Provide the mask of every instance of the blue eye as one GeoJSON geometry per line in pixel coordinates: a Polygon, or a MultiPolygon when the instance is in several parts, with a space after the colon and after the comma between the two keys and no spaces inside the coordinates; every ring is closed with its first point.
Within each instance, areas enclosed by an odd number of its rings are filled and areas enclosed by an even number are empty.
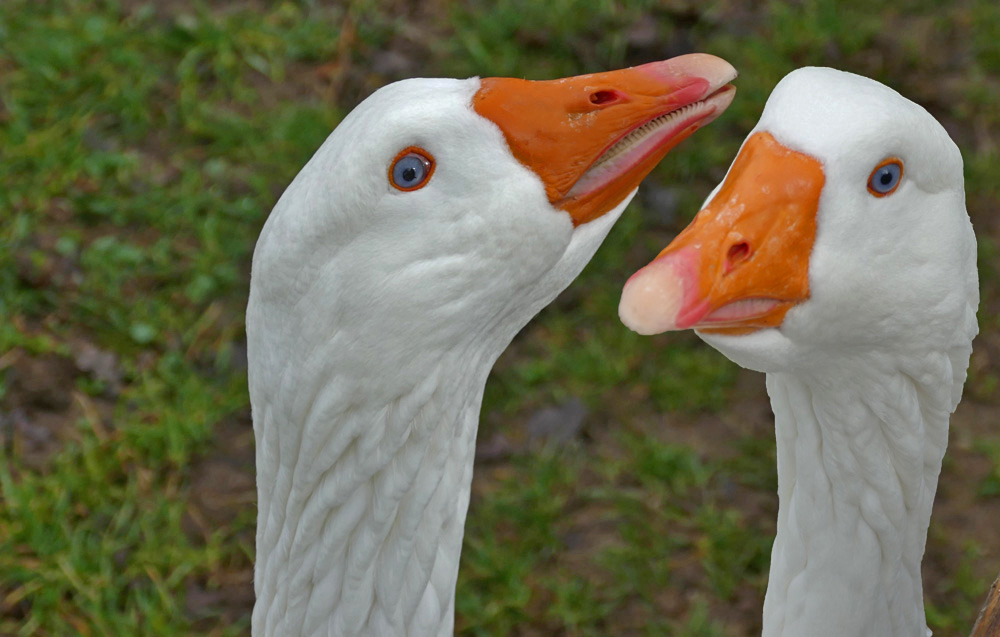
{"type": "Polygon", "coordinates": [[[883,197],[893,193],[898,186],[903,175],[903,166],[900,160],[893,158],[884,161],[877,166],[871,173],[868,183],[868,189],[871,194],[877,197],[883,197]]]}
{"type": "Polygon", "coordinates": [[[389,172],[389,178],[392,185],[399,190],[406,191],[416,190],[426,184],[434,170],[434,163],[429,154],[419,148],[407,148],[398,155],[391,165],[389,172]]]}

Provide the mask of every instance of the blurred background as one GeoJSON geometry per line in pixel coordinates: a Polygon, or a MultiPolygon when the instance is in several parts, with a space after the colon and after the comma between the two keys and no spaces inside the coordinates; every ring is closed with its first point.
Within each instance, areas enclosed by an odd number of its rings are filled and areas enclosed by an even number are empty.
{"type": "Polygon", "coordinates": [[[0,15],[0,635],[232,635],[248,633],[251,606],[255,496],[243,321],[252,249],[261,225],[284,187],[343,116],[377,87],[408,76],[506,75],[538,79],[606,70],[700,50],[724,57],[740,70],[736,101],[725,115],[676,149],[652,175],[583,276],[521,333],[498,363],[487,387],[457,600],[457,631],[467,635],[757,635],[777,507],[773,428],[762,375],[744,372],[688,333],[641,339],[616,318],[621,285],[683,227],[724,172],[776,82],[795,67],[824,64],[874,77],[928,108],[949,129],[965,156],[969,210],[979,237],[983,303],[965,399],[955,416],[924,561],[928,621],[937,636],[966,635],[1000,563],[1000,280],[1000,4],[993,0],[846,2],[503,0],[358,1],[2,0],[0,15]]]}

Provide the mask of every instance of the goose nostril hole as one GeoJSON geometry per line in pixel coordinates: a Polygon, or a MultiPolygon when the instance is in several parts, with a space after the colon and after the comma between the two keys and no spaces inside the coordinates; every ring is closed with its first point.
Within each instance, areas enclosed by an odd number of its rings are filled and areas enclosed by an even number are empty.
{"type": "Polygon", "coordinates": [[[601,90],[595,92],[590,95],[590,103],[597,105],[603,105],[613,103],[618,101],[622,98],[616,91],[610,90],[601,90]]]}
{"type": "Polygon", "coordinates": [[[729,248],[727,255],[727,263],[730,270],[748,257],[750,253],[749,245],[745,242],[741,242],[735,244],[729,248]]]}

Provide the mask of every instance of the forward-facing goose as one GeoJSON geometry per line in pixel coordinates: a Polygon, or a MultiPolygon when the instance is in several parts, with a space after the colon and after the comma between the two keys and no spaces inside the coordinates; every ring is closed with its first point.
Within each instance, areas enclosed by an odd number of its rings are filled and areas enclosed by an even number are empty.
{"type": "Polygon", "coordinates": [[[485,381],[493,363],[521,327],[578,275],[622,212],[644,176],[679,141],[720,114],[732,100],[734,68],[717,57],[695,54],[624,70],[542,82],[503,78],[417,79],[394,83],[374,93],[345,118],[285,191],[265,225],[255,250],[247,318],[249,377],[257,455],[258,513],[254,635],[446,635],[452,633],[455,584],[469,496],[478,419],[485,381]]]}
{"type": "Polygon", "coordinates": [[[642,334],[689,328],[736,363],[765,373],[776,426],[779,513],[763,615],[765,637],[909,637],[927,635],[920,570],[930,515],[948,434],[949,417],[960,400],[977,324],[978,289],[975,236],[965,208],[962,156],[942,126],[922,108],[876,81],[831,69],[806,67],[790,74],[779,83],[725,178],[687,229],[624,286],[619,315],[627,326],[642,334]]]}

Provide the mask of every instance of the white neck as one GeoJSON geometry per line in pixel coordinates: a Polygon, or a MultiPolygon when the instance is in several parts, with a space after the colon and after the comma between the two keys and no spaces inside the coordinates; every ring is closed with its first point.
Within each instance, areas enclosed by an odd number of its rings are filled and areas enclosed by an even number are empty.
{"type": "MultiPolygon", "coordinates": [[[[258,515],[253,635],[404,635],[411,637],[451,635],[453,625],[454,593],[470,490],[478,419],[485,383],[492,365],[520,329],[580,273],[635,192],[609,212],[575,230],[566,214],[513,206],[519,213],[537,213],[523,260],[515,246],[523,243],[523,229],[509,219],[480,243],[491,251],[439,244],[429,225],[412,238],[415,252],[401,251],[384,225],[360,232],[347,223],[334,236],[321,224],[339,216],[325,213],[329,200],[315,175],[324,165],[311,161],[287,190],[267,221],[255,252],[247,314],[248,377],[256,440],[258,515]]],[[[466,228],[453,236],[479,239],[478,231],[466,228]]]]}
{"type": "Polygon", "coordinates": [[[258,599],[253,614],[254,635],[451,635],[454,619],[454,592],[469,496],[479,411],[486,377],[492,361],[454,357],[431,368],[402,395],[371,401],[372,387],[378,387],[379,378],[345,374],[330,383],[326,375],[287,374],[263,413],[255,413],[259,502],[255,586],[258,599]]]}
{"type": "Polygon", "coordinates": [[[780,506],[763,617],[763,637],[861,637],[870,635],[910,637],[927,635],[920,569],[934,496],[947,441],[949,416],[958,399],[968,358],[953,361],[946,353],[907,357],[868,353],[830,363],[821,375],[774,373],[767,375],[767,386],[775,416],[780,506]]]}

